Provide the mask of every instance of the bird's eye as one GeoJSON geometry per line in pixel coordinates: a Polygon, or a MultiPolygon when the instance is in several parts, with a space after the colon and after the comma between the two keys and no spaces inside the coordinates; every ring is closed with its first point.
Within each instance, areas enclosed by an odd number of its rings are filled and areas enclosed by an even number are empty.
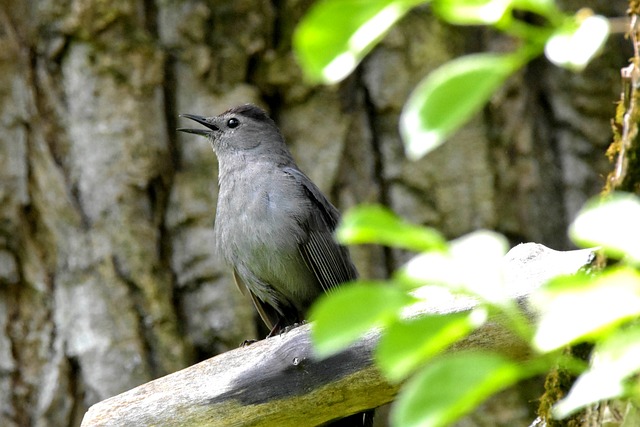
{"type": "Polygon", "coordinates": [[[240,123],[238,119],[234,118],[229,118],[227,122],[227,126],[230,128],[234,128],[238,126],[240,123]]]}

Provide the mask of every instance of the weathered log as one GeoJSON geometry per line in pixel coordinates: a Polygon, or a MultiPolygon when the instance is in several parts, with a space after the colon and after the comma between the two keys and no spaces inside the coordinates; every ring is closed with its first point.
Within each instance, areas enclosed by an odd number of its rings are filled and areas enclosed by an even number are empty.
{"type": "MultiPolygon", "coordinates": [[[[321,361],[314,357],[310,337],[310,325],[303,325],[281,335],[230,351],[180,371],[155,380],[103,401],[91,407],[83,419],[82,426],[199,426],[203,425],[232,426],[266,425],[283,426],[315,425],[369,408],[376,407],[392,401],[400,386],[388,383],[372,363],[372,352],[380,335],[374,331],[343,352],[321,361]]],[[[506,257],[506,281],[513,286],[513,297],[524,304],[532,291],[554,275],[576,272],[579,268],[589,263],[592,257],[591,249],[563,252],[554,251],[536,243],[517,246],[506,257]]],[[[514,358],[526,358],[528,351],[526,344],[494,322],[489,322],[469,337],[457,344],[451,351],[467,348],[494,349],[514,358]]],[[[438,303],[422,309],[428,312],[457,312],[469,309],[473,304],[467,299],[455,299],[438,303]]]]}

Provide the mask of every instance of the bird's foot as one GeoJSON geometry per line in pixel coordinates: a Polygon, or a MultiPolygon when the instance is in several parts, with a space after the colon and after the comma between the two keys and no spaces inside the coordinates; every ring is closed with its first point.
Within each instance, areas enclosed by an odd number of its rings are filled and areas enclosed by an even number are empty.
{"type": "Polygon", "coordinates": [[[282,328],[277,334],[280,335],[287,333],[294,329],[303,325],[307,323],[307,321],[305,320],[300,321],[302,322],[297,322],[290,325],[288,325],[282,328]]]}
{"type": "Polygon", "coordinates": [[[307,323],[306,319],[301,321],[302,322],[298,322],[282,327],[280,326],[280,322],[276,323],[276,325],[272,328],[270,332],[267,336],[266,338],[268,338],[285,334],[290,331],[294,329],[307,323]]]}

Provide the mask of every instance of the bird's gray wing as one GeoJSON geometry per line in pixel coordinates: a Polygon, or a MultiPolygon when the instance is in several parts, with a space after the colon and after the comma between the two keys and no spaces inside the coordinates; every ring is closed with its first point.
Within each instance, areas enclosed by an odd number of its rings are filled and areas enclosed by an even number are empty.
{"type": "Polygon", "coordinates": [[[273,330],[278,324],[281,317],[284,317],[275,308],[263,302],[247,287],[242,278],[235,268],[233,270],[233,277],[236,284],[244,295],[248,289],[253,304],[261,318],[270,330],[273,330]]]}
{"type": "Polygon", "coordinates": [[[358,275],[346,248],[335,241],[334,232],[340,218],[339,212],[326,198],[317,187],[309,178],[296,168],[286,167],[283,171],[293,177],[307,195],[310,202],[315,208],[308,211],[304,218],[300,218],[301,225],[306,232],[305,237],[299,244],[299,251],[306,264],[314,274],[323,290],[327,292],[343,283],[356,279],[358,275]]]}

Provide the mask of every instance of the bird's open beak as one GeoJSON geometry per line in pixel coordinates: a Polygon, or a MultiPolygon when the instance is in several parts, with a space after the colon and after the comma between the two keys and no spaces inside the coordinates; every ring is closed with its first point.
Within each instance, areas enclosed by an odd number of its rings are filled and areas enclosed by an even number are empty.
{"type": "Polygon", "coordinates": [[[195,134],[198,135],[207,136],[211,135],[212,131],[217,131],[220,129],[213,124],[207,121],[206,117],[190,114],[182,114],[178,116],[186,118],[196,121],[211,130],[202,129],[178,128],[177,131],[195,134]]]}

